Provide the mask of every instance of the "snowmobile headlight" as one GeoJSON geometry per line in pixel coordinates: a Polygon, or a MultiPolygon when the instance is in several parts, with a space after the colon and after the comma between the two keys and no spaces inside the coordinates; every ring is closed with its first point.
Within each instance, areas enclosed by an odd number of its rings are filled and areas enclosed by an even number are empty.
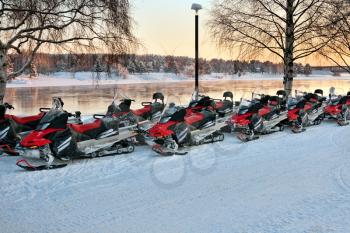
{"type": "Polygon", "coordinates": [[[172,118],[170,117],[163,117],[162,119],[161,117],[160,123],[166,123],[172,118]]]}
{"type": "Polygon", "coordinates": [[[39,147],[37,146],[31,146],[30,149],[37,149],[39,147]]]}

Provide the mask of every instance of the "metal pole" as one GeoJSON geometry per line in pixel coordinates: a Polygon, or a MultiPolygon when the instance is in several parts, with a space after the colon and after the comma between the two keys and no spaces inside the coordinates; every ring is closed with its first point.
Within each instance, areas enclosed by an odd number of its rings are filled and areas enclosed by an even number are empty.
{"type": "Polygon", "coordinates": [[[197,13],[195,16],[195,89],[197,92],[198,94],[199,86],[199,52],[199,42],[198,44],[199,35],[198,30],[199,32],[198,25],[199,17],[197,13]]]}

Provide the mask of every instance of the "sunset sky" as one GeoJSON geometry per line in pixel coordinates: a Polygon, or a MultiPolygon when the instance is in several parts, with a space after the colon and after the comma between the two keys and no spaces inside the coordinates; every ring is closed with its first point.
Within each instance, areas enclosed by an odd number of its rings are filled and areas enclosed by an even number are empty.
{"type": "MultiPolygon", "coordinates": [[[[165,55],[194,56],[194,17],[195,13],[190,9],[193,2],[201,3],[204,9],[200,11],[200,56],[204,58],[212,58],[237,59],[236,55],[219,49],[212,40],[209,34],[206,24],[209,17],[209,10],[212,4],[213,0],[200,0],[196,1],[192,0],[135,0],[133,3],[133,16],[136,22],[135,29],[136,34],[143,44],[143,48],[139,50],[138,54],[156,54],[165,55]]],[[[308,59],[298,61],[302,63],[309,63],[315,65],[328,65],[329,63],[316,58],[306,58],[308,59]]],[[[268,59],[273,62],[282,62],[276,58],[270,56],[268,59]]]]}
{"type": "MultiPolygon", "coordinates": [[[[133,14],[136,21],[136,25],[135,30],[138,37],[143,42],[144,48],[140,50],[140,53],[146,53],[193,56],[194,54],[194,17],[195,13],[190,8],[194,0],[135,0],[133,10],[133,14]]],[[[205,24],[208,18],[209,13],[208,10],[211,5],[211,0],[196,1],[202,5],[204,9],[200,11],[200,53],[202,57],[211,58],[218,57],[227,58],[227,54],[222,53],[216,48],[215,43],[212,42],[205,24]]]]}

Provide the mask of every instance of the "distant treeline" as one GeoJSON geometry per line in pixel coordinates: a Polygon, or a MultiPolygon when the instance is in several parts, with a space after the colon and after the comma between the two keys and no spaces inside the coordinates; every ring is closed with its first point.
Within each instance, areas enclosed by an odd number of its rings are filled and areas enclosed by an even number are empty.
{"type": "MultiPolygon", "coordinates": [[[[122,76],[135,73],[142,73],[165,72],[185,75],[191,77],[194,73],[194,59],[189,57],[179,56],[142,55],[122,55],[100,54],[54,54],[38,53],[33,63],[26,72],[36,76],[37,73],[48,74],[55,72],[100,72],[115,73],[122,76]]],[[[208,60],[204,59],[200,59],[200,74],[222,73],[229,74],[235,74],[240,75],[245,72],[262,73],[279,74],[283,73],[283,63],[262,62],[256,60],[246,61],[215,59],[208,60]]],[[[10,69],[19,69],[26,61],[25,57],[21,55],[17,55],[13,54],[10,58],[9,64],[10,69]]],[[[311,74],[311,69],[309,65],[295,64],[295,69],[296,73],[311,74]]]]}

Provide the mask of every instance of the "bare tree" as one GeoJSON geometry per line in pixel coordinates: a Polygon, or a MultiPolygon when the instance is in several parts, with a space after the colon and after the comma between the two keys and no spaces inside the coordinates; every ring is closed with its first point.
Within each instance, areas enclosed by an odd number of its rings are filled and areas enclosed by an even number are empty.
{"type": "Polygon", "coordinates": [[[110,52],[117,53],[126,51],[134,45],[136,41],[132,33],[132,20],[130,16],[130,5],[129,0],[24,0],[0,0],[0,103],[2,103],[5,92],[7,81],[21,74],[31,63],[36,53],[40,50],[47,51],[60,48],[61,49],[74,50],[81,48],[91,51],[97,47],[101,49],[108,48],[110,52]],[[7,74],[6,69],[8,56],[13,52],[21,53],[25,52],[28,53],[28,58],[26,63],[19,69],[7,74]]]}
{"type": "Polygon", "coordinates": [[[289,93],[291,92],[294,73],[293,65],[296,60],[309,56],[324,47],[330,39],[326,37],[326,30],[324,30],[325,21],[328,10],[328,0],[219,0],[214,6],[211,12],[211,19],[209,23],[213,36],[221,46],[239,50],[239,56],[244,57],[252,55],[272,53],[283,61],[284,65],[284,88],[289,93]]]}
{"type": "Polygon", "coordinates": [[[332,2],[331,7],[331,12],[327,29],[330,31],[329,35],[330,41],[327,45],[319,51],[320,54],[344,70],[350,73],[350,1],[346,0],[338,0],[332,2]],[[337,33],[334,35],[335,31],[337,33]]]}

